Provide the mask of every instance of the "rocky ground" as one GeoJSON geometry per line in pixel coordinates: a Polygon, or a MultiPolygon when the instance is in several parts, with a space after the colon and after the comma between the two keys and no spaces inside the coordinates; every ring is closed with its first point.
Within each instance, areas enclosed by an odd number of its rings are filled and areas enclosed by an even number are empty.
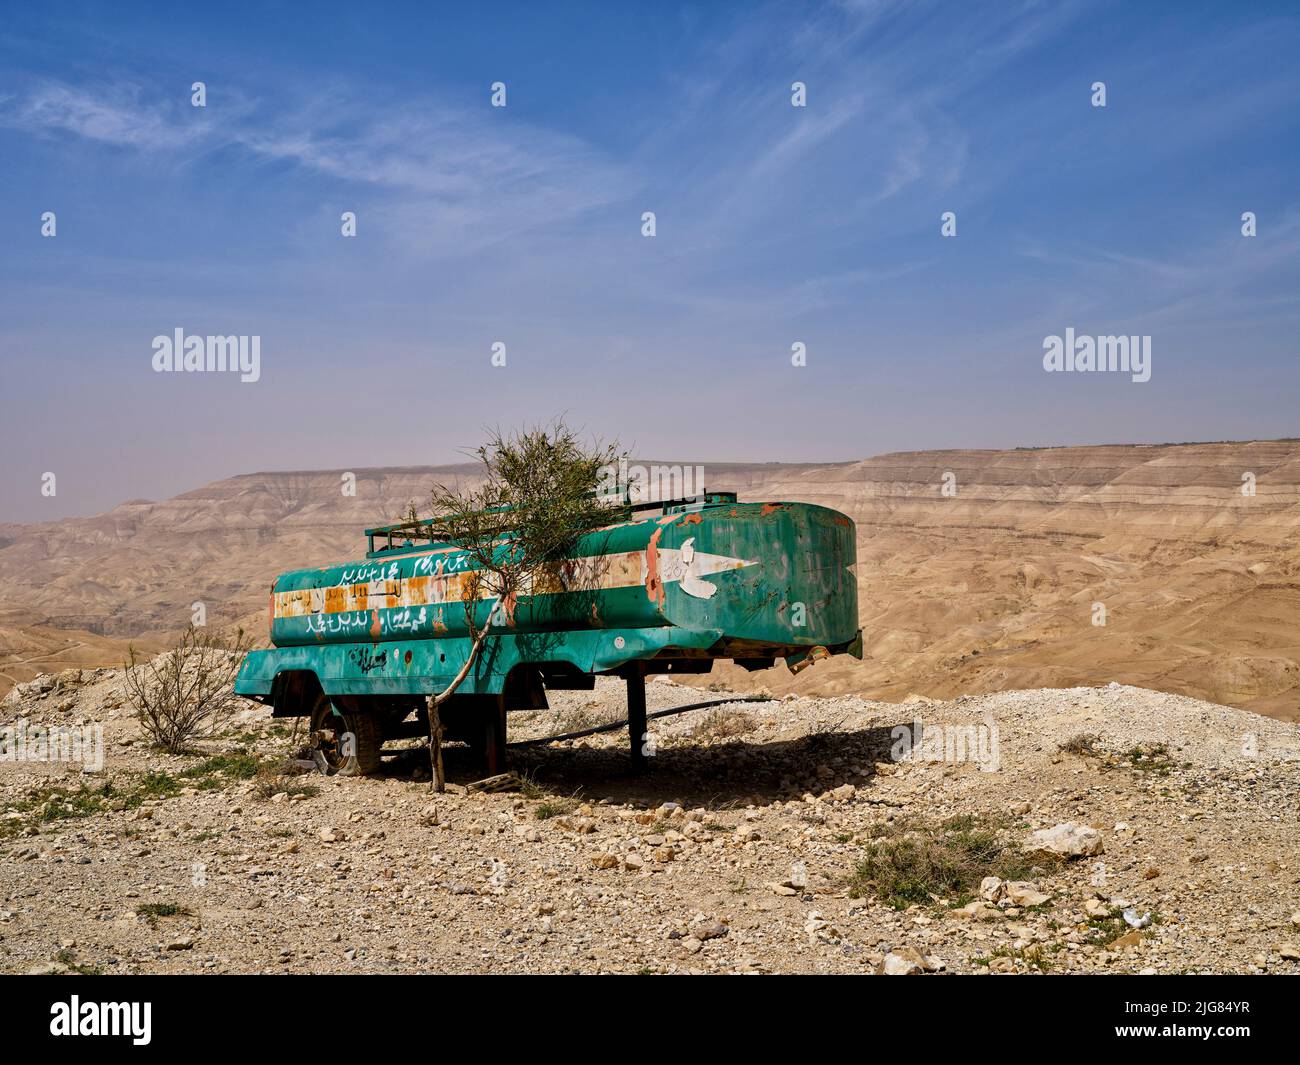
{"type": "MultiPolygon", "coordinates": [[[[163,755],[144,743],[113,670],[69,671],[18,685],[0,705],[0,726],[50,726],[103,725],[103,767],[56,761],[0,760],[0,972],[807,972],[894,973],[1147,972],[1300,972],[1300,727],[1194,699],[1128,687],[1019,691],[939,702],[879,703],[848,697],[731,702],[651,722],[656,750],[645,775],[631,774],[622,732],[515,750],[516,788],[493,793],[466,788],[479,777],[465,750],[448,749],[449,793],[434,795],[427,781],[427,756],[409,740],[372,779],[293,775],[284,768],[302,739],[258,704],[243,703],[225,731],[186,756],[163,755]],[[900,742],[921,722],[911,757],[900,742]]],[[[552,693],[552,710],[511,716],[511,741],[566,732],[618,718],[623,686],[602,679],[595,692],[552,693]]],[[[740,697],[651,681],[650,709],[740,697]]]]}

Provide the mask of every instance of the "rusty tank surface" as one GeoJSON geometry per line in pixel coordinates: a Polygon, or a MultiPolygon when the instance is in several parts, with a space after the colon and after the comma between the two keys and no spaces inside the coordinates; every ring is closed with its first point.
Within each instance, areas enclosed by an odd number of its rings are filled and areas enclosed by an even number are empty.
{"type": "Polygon", "coordinates": [[[272,703],[276,716],[311,715],[314,733],[343,730],[356,748],[350,759],[334,753],[334,769],[365,773],[377,767],[383,739],[418,734],[426,696],[445,690],[472,651],[466,609],[480,628],[492,618],[493,631],[462,684],[440,712],[451,733],[481,746],[490,772],[503,766],[507,711],[545,707],[547,688],[592,688],[597,674],[626,676],[635,759],[644,730],[644,678],[647,673],[706,673],[719,658],[756,670],[783,660],[796,672],[827,655],[862,653],[857,604],[855,526],[847,516],[826,508],[799,502],[740,503],[732,493],[709,493],[698,499],[623,507],[616,522],[583,537],[567,557],[548,566],[513,605],[485,597],[472,600],[471,556],[453,544],[421,541],[418,521],[369,529],[366,558],[334,566],[288,571],[275,579],[268,603],[272,649],[249,652],[238,674],[235,692],[272,703]]]}

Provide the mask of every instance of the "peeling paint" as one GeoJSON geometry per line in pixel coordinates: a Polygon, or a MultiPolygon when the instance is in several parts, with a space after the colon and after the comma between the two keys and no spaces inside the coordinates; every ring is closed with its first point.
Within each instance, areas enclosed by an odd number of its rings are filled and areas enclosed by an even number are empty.
{"type": "Polygon", "coordinates": [[[792,674],[798,674],[821,659],[830,657],[830,652],[825,646],[817,645],[808,649],[807,653],[786,657],[786,664],[792,674]]]}
{"type": "Polygon", "coordinates": [[[662,525],[654,531],[649,540],[645,551],[646,573],[645,582],[648,598],[662,606],[664,599],[664,587],[658,571],[658,544],[662,531],[662,525]]]}
{"type": "Polygon", "coordinates": [[[680,551],[683,571],[680,581],[680,586],[683,592],[694,597],[709,599],[717,592],[717,585],[699,578],[694,571],[696,556],[694,548],[694,537],[684,540],[680,551]]]}
{"type": "Polygon", "coordinates": [[[300,570],[283,574],[272,588],[268,606],[276,650],[249,655],[237,686],[241,693],[268,694],[276,671],[313,668],[342,692],[364,694],[427,693],[463,660],[471,644],[463,612],[470,607],[478,620],[496,606],[501,627],[508,612],[515,627],[501,631],[496,653],[467,682],[466,692],[499,693],[512,667],[542,652],[586,672],[608,670],[655,650],[667,657],[691,652],[719,658],[765,646],[798,671],[829,653],[856,653],[856,583],[846,569],[855,559],[852,521],[823,508],[788,502],[740,505],[731,501],[619,524],[583,540],[582,549],[541,569],[519,590],[517,603],[504,604],[478,586],[467,552],[441,547],[422,553],[370,554],[366,560],[314,571],[300,570]],[[792,633],[787,606],[794,601],[823,605],[808,628],[792,633]],[[363,669],[388,646],[387,669],[363,669]],[[346,657],[363,646],[375,657],[346,657]],[[399,651],[387,640],[413,640],[399,651]],[[626,642],[623,649],[610,644],[612,637],[626,642]]]}
{"type": "Polygon", "coordinates": [[[507,626],[512,628],[516,626],[515,617],[515,610],[517,603],[517,598],[516,593],[512,592],[500,600],[500,609],[507,626]]]}
{"type": "MultiPolygon", "coordinates": [[[[803,601],[824,600],[831,584],[838,596],[846,584],[841,569],[854,552],[832,520],[838,516],[813,509],[806,521],[798,504],[781,503],[730,505],[669,513],[616,527],[625,533],[592,539],[587,553],[555,560],[534,573],[518,590],[518,603],[501,603],[478,584],[468,553],[441,549],[422,556],[354,562],[323,572],[300,571],[283,575],[273,587],[269,607],[272,640],[278,646],[319,642],[340,643],[464,635],[463,608],[477,605],[476,618],[496,607],[496,625],[515,631],[548,625],[551,610],[568,622],[599,627],[607,625],[664,624],[673,606],[706,601],[729,617],[739,600],[767,593],[771,601],[759,611],[773,621],[784,617],[776,608],[792,580],[808,578],[814,585],[800,596],[803,601]],[[801,561],[811,548],[808,526],[815,521],[832,547],[825,570],[807,574],[801,561]],[[643,587],[650,609],[635,606],[618,592],[643,587]],[[748,519],[781,510],[781,537],[768,520],[753,527],[748,519]],[[693,536],[671,534],[665,547],[664,528],[689,530],[693,536]],[[800,517],[785,531],[786,519],[797,513],[800,517]],[[735,571],[752,566],[744,578],[735,571]],[[775,537],[785,548],[776,551],[775,537]]],[[[790,634],[784,626],[768,630],[747,613],[742,624],[782,643],[790,634]]],[[[698,604],[687,616],[694,623],[715,619],[712,613],[700,615],[698,604]]],[[[829,550],[816,540],[818,553],[829,550]]]]}

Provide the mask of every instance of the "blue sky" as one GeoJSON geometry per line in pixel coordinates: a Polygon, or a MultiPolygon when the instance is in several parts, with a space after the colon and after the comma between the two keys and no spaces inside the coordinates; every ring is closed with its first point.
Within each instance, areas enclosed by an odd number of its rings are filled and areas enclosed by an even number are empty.
{"type": "Polygon", "coordinates": [[[0,50],[0,377],[6,401],[0,432],[0,522],[93,513],[130,498],[160,498],[236,472],[451,462],[490,425],[547,419],[556,414],[645,454],[680,462],[838,460],[903,449],[1231,439],[1296,435],[1300,343],[1300,18],[1293,4],[510,4],[483,6],[5,5],[0,50]],[[261,336],[261,380],[152,372],[152,338],[180,327],[188,333],[261,336]],[[1152,336],[1152,379],[1043,372],[1043,338],[1069,327],[1081,333],[1152,336]],[[340,236],[341,212],[357,212],[357,237],[340,236]],[[942,212],[957,212],[957,237],[940,236],[942,212]],[[791,82],[807,84],[807,108],[791,107],[791,82]],[[1090,106],[1092,82],[1106,82],[1107,107],[1090,106]],[[190,106],[192,82],[207,84],[207,107],[190,106]],[[494,81],[507,84],[507,107],[489,106],[494,81]],[[57,213],[57,237],[40,236],[44,211],[57,213]],[[1258,236],[1241,236],[1242,212],[1257,214],[1258,236]],[[40,495],[43,472],[57,473],[57,497],[40,495]],[[507,344],[507,366],[489,365],[494,341],[507,344]],[[808,365],[790,366],[793,342],[807,344],[808,365]],[[657,235],[641,236],[642,212],[656,212],[657,235]]]}

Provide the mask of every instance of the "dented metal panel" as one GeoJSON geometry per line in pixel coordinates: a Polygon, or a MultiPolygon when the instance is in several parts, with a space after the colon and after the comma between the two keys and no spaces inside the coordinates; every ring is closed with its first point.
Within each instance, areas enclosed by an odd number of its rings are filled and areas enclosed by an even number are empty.
{"type": "MultiPolygon", "coordinates": [[[[484,625],[495,609],[499,629],[460,691],[467,693],[498,693],[511,669],[520,664],[559,663],[583,673],[606,672],[635,660],[679,657],[755,659],[782,657],[802,667],[829,653],[861,653],[857,617],[855,531],[852,521],[838,512],[804,503],[737,503],[728,501],[673,508],[628,520],[585,536],[569,557],[547,568],[508,610],[486,597],[470,602],[476,627],[484,625]]],[[[470,557],[454,547],[442,544],[374,551],[361,561],[282,574],[273,585],[270,604],[272,649],[249,654],[235,687],[241,694],[266,695],[277,672],[310,669],[330,694],[424,694],[441,689],[457,672],[471,649],[465,609],[473,587],[470,557]]]]}

